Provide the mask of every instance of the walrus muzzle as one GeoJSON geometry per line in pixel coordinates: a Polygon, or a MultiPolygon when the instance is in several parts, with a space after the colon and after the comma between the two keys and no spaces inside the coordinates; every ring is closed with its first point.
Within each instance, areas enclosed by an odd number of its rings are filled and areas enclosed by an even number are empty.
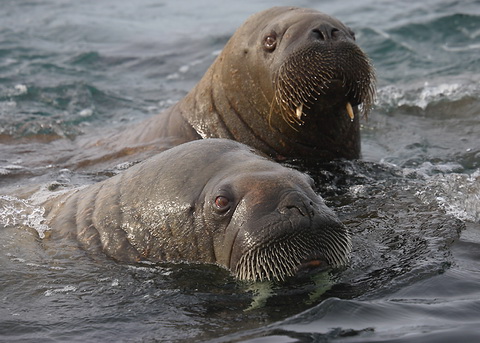
{"type": "Polygon", "coordinates": [[[349,231],[344,227],[332,213],[326,213],[321,205],[299,193],[290,193],[281,200],[276,210],[270,211],[270,213],[259,216],[258,212],[265,211],[256,209],[254,217],[259,217],[258,220],[250,222],[240,230],[236,238],[229,267],[239,280],[259,281],[266,280],[284,280],[288,277],[293,276],[300,270],[312,266],[326,268],[344,266],[348,261],[348,257],[351,250],[351,239],[349,231]]]}
{"type": "Polygon", "coordinates": [[[347,40],[340,41],[318,42],[309,45],[292,54],[279,68],[275,77],[275,104],[280,107],[283,119],[288,123],[302,125],[304,122],[302,117],[318,113],[326,113],[331,112],[322,108],[314,108],[318,105],[333,107],[339,103],[343,106],[352,121],[354,117],[353,107],[361,105],[361,114],[366,116],[372,107],[375,91],[375,79],[374,70],[369,59],[357,45],[347,40]]]}

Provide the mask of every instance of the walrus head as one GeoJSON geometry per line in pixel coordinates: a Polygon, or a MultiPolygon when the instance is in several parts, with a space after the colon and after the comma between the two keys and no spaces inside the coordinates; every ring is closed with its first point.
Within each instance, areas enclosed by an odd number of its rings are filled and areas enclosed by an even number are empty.
{"type": "Polygon", "coordinates": [[[360,154],[359,116],[367,115],[374,101],[375,87],[374,70],[368,56],[356,45],[354,33],[338,20],[316,10],[287,7],[275,7],[251,16],[233,35],[197,90],[203,92],[195,92],[197,108],[202,101],[199,97],[208,98],[212,103],[205,107],[214,112],[213,116],[198,118],[190,121],[202,137],[221,137],[233,139],[255,147],[277,159],[311,157],[322,159],[345,158],[358,158],[360,154]]]}
{"type": "MultiPolygon", "coordinates": [[[[333,111],[335,106],[341,106],[350,120],[354,120],[355,114],[352,108],[362,104],[362,113],[366,116],[373,102],[374,87],[373,82],[374,76],[370,61],[360,48],[353,43],[354,35],[352,31],[343,27],[340,23],[330,24],[324,23],[320,25],[313,25],[308,38],[304,40],[297,47],[294,41],[286,48],[293,51],[287,58],[281,59],[274,75],[275,94],[272,109],[276,106],[280,107],[280,112],[284,120],[295,128],[295,124],[301,126],[306,122],[303,120],[318,113],[333,111]]],[[[277,33],[272,30],[264,39],[265,50],[273,53],[276,47],[277,33]]]]}
{"type": "Polygon", "coordinates": [[[208,183],[201,198],[203,199],[202,219],[198,221],[204,227],[208,227],[213,237],[213,246],[216,263],[229,269],[239,280],[282,280],[310,267],[340,267],[348,261],[351,245],[349,232],[332,211],[325,204],[322,198],[313,191],[313,180],[307,175],[262,158],[251,159],[244,151],[237,151],[225,160],[235,159],[231,168],[226,168],[208,183]]]}

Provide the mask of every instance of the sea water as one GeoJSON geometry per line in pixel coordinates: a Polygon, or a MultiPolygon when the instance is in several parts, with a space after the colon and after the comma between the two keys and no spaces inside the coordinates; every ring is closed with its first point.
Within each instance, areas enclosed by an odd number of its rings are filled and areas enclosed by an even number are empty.
{"type": "Polygon", "coordinates": [[[475,0],[377,1],[191,1],[125,0],[83,1],[50,0],[44,1],[2,0],[0,15],[0,342],[90,341],[163,342],[201,341],[224,342],[394,342],[477,342],[480,337],[480,41],[480,2],[475,0]],[[52,189],[89,185],[119,172],[135,160],[108,170],[83,172],[58,166],[53,162],[76,153],[74,139],[137,122],[157,113],[179,100],[195,85],[237,27],[252,13],[277,5],[293,5],[318,9],[339,18],[356,32],[357,42],[373,60],[378,78],[378,96],[373,112],[362,120],[362,160],[309,165],[290,163],[314,176],[319,192],[352,232],[354,249],[349,267],[281,285],[246,285],[237,283],[226,271],[211,265],[122,265],[103,256],[92,256],[77,248],[74,242],[50,243],[41,208],[42,192],[25,201],[14,195],[27,186],[38,185],[52,189]]]}

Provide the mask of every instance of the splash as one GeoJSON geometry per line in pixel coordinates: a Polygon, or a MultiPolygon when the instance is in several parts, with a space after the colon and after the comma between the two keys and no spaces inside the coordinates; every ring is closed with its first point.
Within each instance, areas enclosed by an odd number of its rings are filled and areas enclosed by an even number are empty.
{"type": "Polygon", "coordinates": [[[62,288],[50,289],[49,289],[44,292],[44,296],[48,297],[51,296],[58,294],[68,294],[68,293],[77,291],[78,288],[74,286],[70,285],[67,285],[62,288]]]}
{"type": "Polygon", "coordinates": [[[443,101],[457,101],[466,97],[476,97],[480,90],[477,84],[473,83],[469,84],[465,84],[465,82],[451,80],[447,82],[431,84],[427,82],[420,86],[403,88],[390,85],[379,89],[377,93],[377,105],[381,107],[392,108],[396,108],[400,106],[415,107],[426,110],[429,105],[443,101]]]}
{"type": "Polygon", "coordinates": [[[25,200],[5,195],[0,195],[0,225],[5,226],[25,226],[36,230],[40,238],[45,238],[45,233],[51,229],[44,222],[45,218],[43,216],[46,210],[42,207],[31,205],[25,200]]]}
{"type": "Polygon", "coordinates": [[[461,174],[455,173],[443,175],[443,174],[434,175],[430,177],[425,187],[415,193],[424,203],[435,203],[447,213],[458,219],[471,222],[480,222],[480,169],[477,169],[473,174],[461,174]]]}

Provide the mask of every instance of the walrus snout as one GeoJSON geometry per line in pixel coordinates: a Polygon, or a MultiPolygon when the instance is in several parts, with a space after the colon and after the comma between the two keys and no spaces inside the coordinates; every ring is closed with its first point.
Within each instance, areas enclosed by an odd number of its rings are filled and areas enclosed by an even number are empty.
{"type": "Polygon", "coordinates": [[[302,217],[310,218],[314,216],[315,211],[313,202],[300,193],[290,193],[283,198],[278,207],[278,211],[283,215],[295,217],[295,216],[299,215],[302,217]]]}
{"type": "Polygon", "coordinates": [[[323,23],[311,30],[311,36],[314,40],[323,41],[332,41],[343,40],[347,39],[347,35],[341,30],[335,26],[327,23],[323,23]]]}
{"type": "Polygon", "coordinates": [[[318,268],[337,267],[344,265],[348,260],[351,248],[350,235],[348,231],[331,210],[326,207],[320,197],[303,194],[299,192],[290,192],[281,198],[276,209],[270,214],[250,223],[239,230],[231,258],[230,268],[239,279],[252,281],[271,280],[284,280],[288,277],[295,275],[299,272],[318,268]]]}

